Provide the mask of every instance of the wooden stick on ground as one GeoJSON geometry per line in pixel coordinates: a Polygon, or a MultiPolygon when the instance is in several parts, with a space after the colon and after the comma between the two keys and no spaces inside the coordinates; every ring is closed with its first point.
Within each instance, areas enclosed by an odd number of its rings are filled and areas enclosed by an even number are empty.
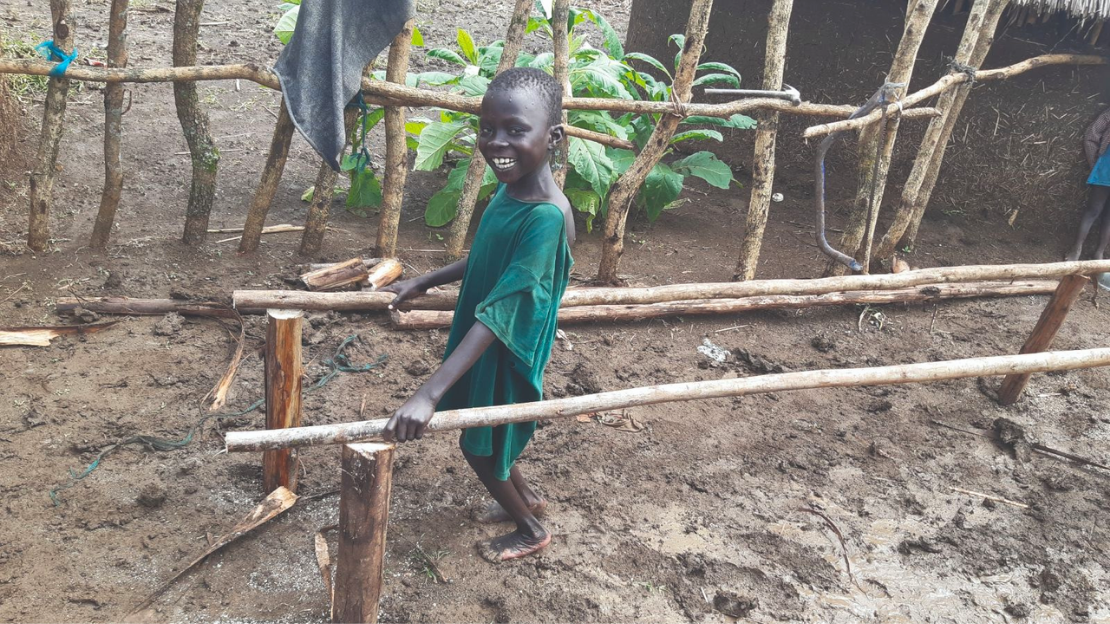
{"type": "MultiPolygon", "coordinates": [[[[280,225],[268,226],[262,229],[258,235],[282,233],[301,232],[305,230],[305,226],[294,226],[290,224],[282,224],[280,225]]],[[[243,235],[226,238],[215,242],[219,244],[240,240],[245,236],[243,235]]]]}
{"type": "MultiPolygon", "coordinates": [[[[1055,283],[1048,281],[1034,282],[1011,282],[943,284],[894,290],[872,290],[797,296],[787,295],[773,295],[732,299],[693,300],[646,304],[620,305],[596,305],[560,308],[558,315],[559,325],[635,321],[665,317],[734,314],[771,309],[798,309],[842,305],[874,305],[923,302],[962,298],[1041,295],[1055,290],[1055,283]]],[[[395,311],[390,314],[394,328],[416,330],[445,328],[451,325],[453,313],[449,311],[414,310],[405,312],[395,311]]]]}
{"type": "Polygon", "coordinates": [[[340,263],[326,265],[322,268],[313,270],[301,275],[300,279],[310,291],[328,291],[337,290],[360,283],[368,277],[371,272],[360,256],[340,263]]]}
{"type": "Polygon", "coordinates": [[[214,412],[223,408],[226,403],[226,398],[243,357],[245,346],[245,324],[241,316],[236,312],[235,316],[239,326],[239,334],[237,338],[232,335],[236,340],[236,349],[225,373],[205,398],[212,395],[213,399],[208,411],[214,412]]]}
{"type": "MultiPolygon", "coordinates": [[[[271,429],[285,429],[299,426],[301,418],[301,403],[303,370],[301,342],[303,321],[303,312],[290,310],[269,310],[265,357],[265,390],[266,428],[271,429]]],[[[282,486],[295,493],[297,478],[297,461],[295,455],[288,450],[265,452],[263,458],[263,486],[266,493],[282,486]]]]}
{"type": "MultiPolygon", "coordinates": [[[[192,178],[182,241],[189,245],[198,245],[205,240],[209,217],[214,203],[219,157],[219,153],[210,134],[208,115],[200,103],[195,82],[175,82],[173,86],[177,115],[191,154],[192,178]]],[[[175,66],[191,66],[196,64],[200,14],[205,0],[177,0],[173,31],[173,62],[175,66]]]]}
{"type": "MultiPolygon", "coordinates": [[[[478,149],[474,149],[460,196],[457,214],[450,226],[446,241],[446,254],[448,262],[462,258],[466,237],[481,187],[487,165],[478,149]]],[[[497,75],[514,66],[522,46],[528,19],[534,5],[533,0],[517,0],[506,35],[503,51],[496,71],[497,75]]]]}
{"type": "MultiPolygon", "coordinates": [[[[1045,351],[1050,347],[1060,327],[1066,318],[1071,307],[1081,294],[1089,280],[1086,276],[1070,275],[1063,278],[1042,313],[1035,327],[1021,349],[1019,353],[1033,353],[1045,351]]],[[[1028,383],[1030,375],[1026,374],[1008,375],[1003,381],[998,393],[999,403],[1005,406],[1011,405],[1016,402],[1028,383]]]]}
{"type": "Polygon", "coordinates": [[[124,297],[103,297],[85,298],[66,297],[55,300],[55,311],[60,314],[70,313],[80,308],[102,314],[112,314],[141,316],[148,315],[160,315],[173,312],[186,316],[195,316],[221,318],[236,318],[239,314],[225,304],[210,302],[193,302],[170,299],[135,299],[124,297]]]}
{"type": "MultiPolygon", "coordinates": [[[[1110,348],[987,357],[865,368],[820,370],[645,387],[522,404],[438,412],[428,425],[428,432],[452,431],[465,428],[568,417],[640,406],[680,401],[698,400],[807,389],[917,383],[966,378],[1110,366],[1110,348]]],[[[380,439],[388,418],[369,421],[274,431],[227,432],[225,440],[228,452],[249,452],[317,445],[337,444],[380,439]]]]}
{"type": "Polygon", "coordinates": [[[336,570],[332,621],[338,624],[357,623],[376,623],[378,619],[393,468],[394,444],[345,444],[342,453],[341,486],[339,520],[339,544],[336,570]]]}
{"type": "MultiPolygon", "coordinates": [[[[44,104],[40,141],[34,165],[30,175],[30,207],[27,244],[32,251],[43,252],[50,238],[49,225],[49,215],[52,202],[52,191],[60,142],[63,133],[70,78],[64,77],[50,77],[44,104]]],[[[53,28],[54,44],[67,54],[71,54],[74,47],[74,23],[72,18],[70,0],[50,0],[53,28]]]]}
{"type": "MultiPolygon", "coordinates": [[[[386,158],[382,197],[376,247],[376,254],[382,257],[396,257],[396,245],[403,200],[408,160],[407,135],[405,128],[405,108],[397,106],[387,106],[385,112],[386,158]]],[[[412,36],[415,23],[414,19],[408,21],[402,30],[394,39],[390,46],[386,71],[386,80],[394,83],[405,84],[409,63],[412,36]]]]}
{"type": "MultiPolygon", "coordinates": [[[[100,206],[90,241],[90,248],[103,249],[107,245],[122,192],[123,174],[120,158],[122,131],[123,97],[124,93],[123,84],[108,84],[104,89],[105,123],[104,138],[105,180],[100,206]]],[[[112,0],[109,17],[109,28],[107,50],[107,63],[109,67],[126,67],[128,60],[127,36],[128,0],[112,0]]]]}
{"type": "MultiPolygon", "coordinates": [[[[775,172],[775,150],[779,113],[769,112],[759,118],[755,142],[753,162],[752,187],[746,220],[746,226],[738,263],[733,280],[754,280],[770,206],[775,172]]],[[[775,0],[768,17],[768,32],[765,51],[765,64],[762,89],[772,91],[782,89],[789,24],[794,0],[775,0]]]]}
{"type": "Polygon", "coordinates": [[[709,23],[713,0],[692,0],[682,53],[671,90],[673,110],[658,121],[649,139],[625,174],[619,178],[611,190],[602,243],[602,255],[596,281],[605,284],[617,284],[619,260],[623,252],[625,228],[633,200],[649,174],[664,155],[677,128],[683,117],[683,112],[692,98],[692,86],[702,52],[709,23]]]}
{"type": "Polygon", "coordinates": [[[393,258],[387,258],[378,263],[370,272],[365,281],[366,285],[364,289],[373,292],[381,289],[399,279],[403,273],[403,265],[397,260],[393,258]]]}
{"type": "Polygon", "coordinates": [[[264,223],[284,170],[294,130],[294,126],[283,98],[275,126],[270,148],[260,181],[252,200],[244,226],[238,253],[252,253],[257,251],[264,229],[264,223]]]}
{"type": "Polygon", "coordinates": [[[73,326],[49,326],[0,328],[0,346],[49,346],[51,340],[62,335],[81,335],[95,333],[112,326],[118,321],[108,322],[108,323],[73,326]]]}
{"type": "Polygon", "coordinates": [[[1000,503],[1002,503],[1023,509],[1028,509],[1029,505],[1009,500],[1004,498],[951,486],[949,486],[951,490],[968,495],[974,496],[1000,503]]]}

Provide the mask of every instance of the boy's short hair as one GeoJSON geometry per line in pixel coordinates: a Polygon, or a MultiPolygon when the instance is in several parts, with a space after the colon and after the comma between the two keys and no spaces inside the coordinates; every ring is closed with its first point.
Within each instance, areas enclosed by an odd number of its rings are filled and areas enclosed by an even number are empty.
{"type": "Polygon", "coordinates": [[[554,77],[540,69],[524,67],[513,67],[497,75],[488,86],[486,94],[505,92],[520,89],[528,90],[537,92],[547,111],[549,124],[553,126],[562,124],[562,113],[563,91],[562,87],[554,77]]]}

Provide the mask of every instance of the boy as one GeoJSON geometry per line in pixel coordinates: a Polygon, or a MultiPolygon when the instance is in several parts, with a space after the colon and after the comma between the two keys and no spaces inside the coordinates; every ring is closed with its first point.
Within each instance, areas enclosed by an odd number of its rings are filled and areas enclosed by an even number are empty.
{"type": "MultiPolygon", "coordinates": [[[[443,364],[390,419],[384,437],[402,442],[421,438],[435,411],[537,401],[542,398],[542,376],[554,341],[558,306],[567,285],[572,260],[569,247],[575,239],[571,205],[556,183],[549,167],[550,154],[566,134],[561,123],[562,87],[542,70],[514,67],[493,79],[482,101],[477,145],[501,184],[484,212],[467,259],[385,289],[398,294],[391,307],[432,287],[463,279],[443,364]]],[[[535,422],[463,430],[459,440],[463,455],[495,501],[476,518],[484,522],[515,521],[516,531],[479,545],[483,557],[495,563],[537,553],[550,543],[551,535],[536,518],[547,503],[529,487],[515,462],[535,431],[535,422]]]]}
{"type": "MultiPolygon", "coordinates": [[[[1083,214],[1074,246],[1064,259],[1074,261],[1079,259],[1086,238],[1096,219],[1103,214],[1110,195],[1110,154],[1107,149],[1110,145],[1110,108],[1102,113],[1088,129],[1084,137],[1084,150],[1088,163],[1092,170],[1087,182],[1090,187],[1090,195],[1087,208],[1083,214]]],[[[1094,259],[1103,259],[1107,247],[1110,242],[1110,215],[1104,215],[1099,244],[1094,255],[1094,259]]]]}

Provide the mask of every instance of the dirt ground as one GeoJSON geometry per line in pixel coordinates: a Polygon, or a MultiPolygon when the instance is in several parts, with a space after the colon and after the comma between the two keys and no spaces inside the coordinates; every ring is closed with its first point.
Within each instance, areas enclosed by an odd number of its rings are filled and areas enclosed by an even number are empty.
{"type": "MultiPolygon", "coordinates": [[[[397,453],[381,621],[480,622],[561,621],[944,622],[1110,622],[1110,482],[1106,473],[1038,455],[1019,457],[987,439],[938,425],[985,433],[1000,416],[1014,420],[1041,443],[1100,461],[1110,442],[1110,371],[1094,370],[1035,376],[1020,404],[1003,409],[991,398],[999,380],[786,393],[629,410],[641,430],[628,432],[593,419],[542,423],[521,467],[551,502],[546,521],[557,537],[542,556],[495,567],[478,557],[473,544],[497,530],[468,521],[483,494],[447,434],[406,446],[397,453]],[[955,488],[1003,498],[1020,506],[962,493],[955,488]],[[428,558],[449,582],[439,583],[428,558]]],[[[7,621],[116,621],[261,501],[260,456],[223,454],[222,431],[259,428],[259,412],[207,423],[189,446],[167,453],[133,443],[111,454],[87,477],[71,482],[107,445],[138,434],[180,439],[206,412],[203,398],[222,373],[234,346],[219,323],[169,318],[127,318],[96,336],[59,338],[48,348],[0,349],[0,619],[7,621]]],[[[100,92],[85,84],[71,98],[56,188],[51,251],[25,254],[26,168],[12,160],[0,166],[0,325],[57,324],[52,302],[63,295],[228,299],[235,288],[280,288],[297,272],[296,235],[267,236],[258,255],[240,257],[216,236],[196,250],[178,243],[188,189],[188,161],[167,85],[132,85],[132,111],[124,118],[126,183],[112,246],[103,254],[86,249],[102,177],[100,92]]],[[[1017,352],[1041,312],[1045,297],[922,305],[829,309],[567,328],[546,374],[547,395],[556,397],[655,384],[824,368],[873,366],[1017,352]],[[707,340],[732,352],[724,364],[712,363],[696,350],[707,340]]],[[[314,559],[313,534],[338,520],[336,495],[304,501],[182,578],[139,619],[151,622],[327,621],[328,598],[314,559]]],[[[343,374],[303,398],[305,425],[386,416],[416,389],[442,355],[445,332],[394,332],[379,315],[310,314],[303,350],[310,382],[320,378],[341,340],[359,336],[347,352],[356,364],[389,358],[371,372],[343,374]]],[[[728,280],[737,250],[748,192],[692,187],[689,203],[652,225],[633,219],[622,270],[634,285],[728,280]]],[[[914,266],[1053,260],[1063,250],[1076,217],[1047,194],[1024,205],[1044,215],[1007,228],[1002,209],[939,214],[924,225],[914,266]]],[[[213,227],[240,227],[268,145],[278,98],[254,85],[223,82],[200,85],[223,156],[213,227]]],[[[268,33],[277,17],[271,5],[224,0],[204,12],[202,63],[270,62],[281,48],[268,33]]],[[[804,169],[784,172],[787,201],[776,205],[765,246],[764,277],[810,277],[824,265],[813,247],[804,169]]],[[[456,25],[473,25],[480,42],[501,36],[509,13],[506,0],[421,0],[419,23],[430,45],[450,45],[456,25]]],[[[439,266],[442,243],[420,218],[443,174],[412,174],[402,225],[403,258],[411,275],[439,266]]],[[[132,4],[132,62],[140,67],[168,65],[171,14],[153,1],[132,4]]],[[[306,209],[299,199],[320,162],[297,137],[269,223],[301,223],[306,209]]],[[[337,203],[321,260],[341,260],[370,250],[377,221],[349,215],[337,203]]],[[[263,321],[247,318],[248,356],[230,394],[228,411],[242,411],[261,396],[263,321]]],[[[1107,314],[1087,293],[1070,316],[1055,346],[1071,350],[1104,344],[1107,314]]],[[[322,494],[339,486],[338,448],[304,451],[301,494],[322,494]]],[[[43,40],[49,21],[45,3],[0,5],[5,34],[43,40]]],[[[77,3],[79,48],[103,56],[108,2],[77,3]]],[[[575,279],[589,280],[598,261],[598,235],[583,235],[575,248],[575,279]]],[[[588,1],[624,30],[628,0],[588,1]]],[[[36,127],[41,95],[20,121],[36,127]]]]}

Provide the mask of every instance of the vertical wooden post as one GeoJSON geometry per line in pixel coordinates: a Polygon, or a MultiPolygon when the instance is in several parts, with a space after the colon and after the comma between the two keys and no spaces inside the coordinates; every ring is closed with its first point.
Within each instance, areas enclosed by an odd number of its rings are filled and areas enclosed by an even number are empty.
{"type": "MultiPolygon", "coordinates": [[[[192,177],[182,240],[188,245],[198,245],[205,240],[209,218],[214,203],[219,159],[219,153],[209,131],[209,119],[207,113],[200,103],[195,81],[180,81],[173,84],[177,115],[189,148],[192,168],[192,177]]],[[[174,20],[172,61],[174,66],[193,66],[197,64],[197,43],[204,0],[177,0],[174,20]]]]}
{"type": "MultiPolygon", "coordinates": [[[[551,21],[552,25],[554,50],[553,75],[563,87],[564,97],[571,97],[573,93],[569,78],[569,46],[568,27],[570,0],[555,0],[552,9],[551,21]]],[[[564,187],[568,171],[567,166],[569,151],[569,141],[565,136],[563,141],[559,144],[554,170],[554,177],[560,189],[564,187]]],[[[565,126],[568,122],[568,115],[565,108],[562,112],[562,121],[565,126]]]]}
{"type": "Polygon", "coordinates": [[[295,128],[283,98],[281,102],[278,118],[275,125],[270,148],[260,181],[249,209],[238,251],[242,253],[253,253],[258,249],[265,220],[284,170],[293,134],[295,128]]]}
{"type": "MultiPolygon", "coordinates": [[[[300,246],[299,254],[303,256],[316,254],[320,251],[326,230],[331,205],[338,174],[327,162],[322,162],[318,172],[300,246]]],[[[344,111],[344,122],[347,135],[350,136],[355,123],[359,117],[359,109],[349,106],[344,111]]]]}
{"type": "Polygon", "coordinates": [[[679,124],[683,118],[682,107],[692,99],[692,85],[703,48],[713,3],[713,0],[693,0],[685,32],[685,40],[679,65],[675,73],[672,89],[672,98],[676,110],[660,119],[643,149],[624,175],[620,177],[612,189],[604,227],[604,236],[602,242],[602,255],[596,281],[606,284],[618,283],[618,264],[623,251],[623,239],[628,215],[633,199],[651,171],[664,155],[679,124]]]}
{"type": "MultiPolygon", "coordinates": [[[[51,77],[48,82],[48,90],[45,98],[40,141],[34,167],[30,175],[30,208],[27,246],[34,251],[45,251],[49,237],[49,214],[52,201],[52,190],[60,141],[63,133],[68,91],[70,82],[66,77],[51,77]]],[[[69,0],[50,0],[55,46],[70,54],[74,46],[74,27],[69,0]]]]}
{"type": "MultiPolygon", "coordinates": [[[[752,280],[755,276],[771,200],[775,170],[775,153],[777,129],[779,115],[776,111],[760,115],[754,149],[752,189],[747,213],[745,234],[742,242],[739,260],[733,280],[752,280]]],[[[789,24],[794,0],[775,0],[768,17],[768,32],[765,51],[765,65],[762,88],[767,91],[782,89],[789,24]]]]}
{"type": "MultiPolygon", "coordinates": [[[[120,158],[121,148],[124,86],[120,83],[108,83],[104,89],[105,115],[104,156],[105,160],[105,180],[100,206],[90,241],[90,248],[103,249],[107,245],[122,192],[123,174],[120,158]]],[[[109,18],[109,29],[107,49],[107,63],[110,68],[123,68],[128,64],[127,25],[129,0],[112,0],[109,18]]]]}
{"type": "MultiPolygon", "coordinates": [[[[1020,351],[1021,354],[1036,353],[1048,350],[1072,306],[1081,294],[1089,278],[1084,275],[1069,275],[1064,277],[1050,299],[1032,332],[1020,351]]],[[[1003,381],[998,394],[1000,404],[1006,406],[1015,403],[1025,388],[1031,376],[1029,373],[1007,375],[1003,381]]]]}
{"type": "Polygon", "coordinates": [[[332,621],[336,623],[376,623],[378,619],[395,446],[391,444],[372,443],[346,444],[342,451],[338,560],[336,570],[332,621]]]}
{"type": "MultiPolygon", "coordinates": [[[[301,418],[301,399],[303,368],[301,343],[303,319],[303,312],[298,310],[272,310],[267,310],[268,320],[265,357],[265,404],[267,429],[282,429],[300,426],[301,418]]],[[[267,494],[282,485],[295,493],[297,478],[297,463],[293,449],[266,451],[263,457],[263,489],[267,494]]]]}
{"type": "MultiPolygon", "coordinates": [[[[474,149],[460,196],[457,215],[451,224],[446,243],[446,253],[448,261],[458,260],[462,255],[466,237],[487,165],[478,149],[474,149]]],[[[523,44],[523,40],[529,17],[534,4],[533,0],[517,0],[507,32],[503,51],[496,72],[498,74],[514,66],[523,44]]]]}
{"type": "MultiPolygon", "coordinates": [[[[377,236],[376,255],[385,258],[395,257],[399,223],[401,215],[408,164],[407,138],[405,128],[405,108],[400,106],[386,106],[385,111],[386,159],[383,188],[383,195],[377,236]]],[[[386,80],[403,85],[406,83],[415,20],[409,20],[391,43],[386,71],[386,80]]]]}

